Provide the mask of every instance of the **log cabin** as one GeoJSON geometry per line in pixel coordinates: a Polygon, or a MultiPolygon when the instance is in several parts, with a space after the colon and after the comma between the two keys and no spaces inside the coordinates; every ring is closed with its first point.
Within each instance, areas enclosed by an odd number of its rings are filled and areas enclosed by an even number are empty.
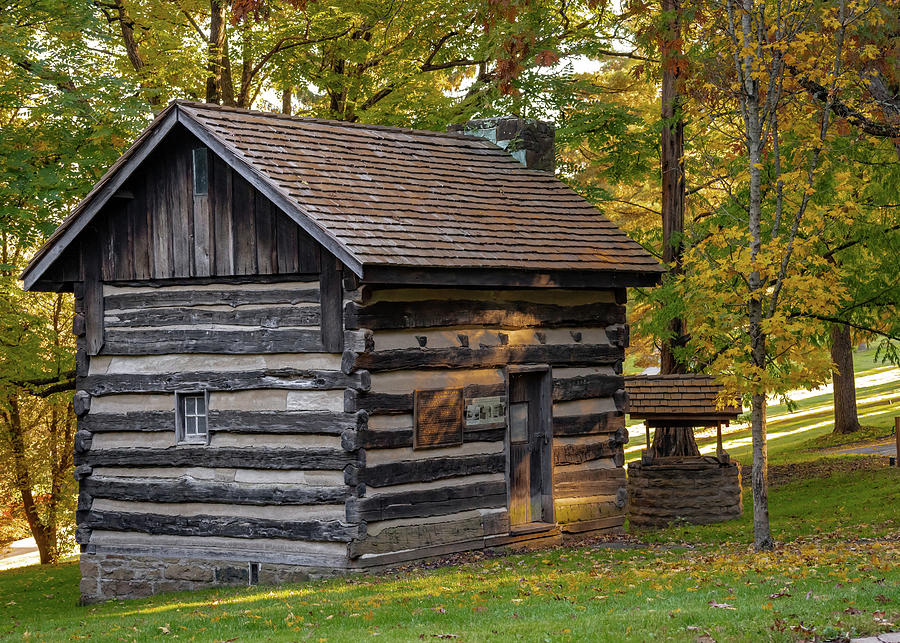
{"type": "Polygon", "coordinates": [[[459,551],[622,529],[625,513],[623,357],[629,338],[625,309],[627,287],[657,284],[663,269],[652,256],[553,175],[553,127],[526,119],[485,119],[445,133],[325,121],[178,101],[164,109],[38,251],[22,275],[26,289],[74,292],[77,347],[75,464],[80,487],[77,522],[84,602],[225,584],[274,583],[383,567],[459,551]]]}

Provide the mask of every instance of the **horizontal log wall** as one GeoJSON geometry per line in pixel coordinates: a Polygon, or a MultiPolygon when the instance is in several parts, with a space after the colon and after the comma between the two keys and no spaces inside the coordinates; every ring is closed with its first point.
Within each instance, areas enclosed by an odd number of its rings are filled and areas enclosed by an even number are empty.
{"type": "Polygon", "coordinates": [[[317,275],[313,274],[303,281],[298,280],[265,284],[231,284],[219,283],[173,286],[104,286],[103,309],[103,338],[100,353],[104,355],[145,355],[191,353],[222,354],[325,353],[320,325],[320,292],[317,275]]]}
{"type": "MultiPolygon", "coordinates": [[[[342,547],[343,564],[331,548],[322,556],[303,550],[289,556],[305,565],[345,566],[347,542],[360,537],[359,524],[348,520],[348,502],[363,491],[354,473],[362,469],[364,455],[358,436],[367,429],[367,414],[345,411],[345,390],[364,392],[371,386],[368,372],[343,373],[340,353],[327,353],[321,337],[318,275],[251,283],[213,281],[183,282],[173,285],[104,285],[104,328],[101,355],[78,354],[76,407],[79,418],[75,448],[76,476],[81,480],[77,538],[87,552],[144,552],[147,539],[177,539],[180,553],[239,560],[273,560],[268,542],[331,544],[342,547]],[[209,443],[201,445],[175,443],[175,391],[209,391],[209,443]]],[[[76,332],[85,330],[76,320],[76,332]]]]}
{"type": "Polygon", "coordinates": [[[365,485],[365,494],[348,500],[348,513],[365,525],[365,538],[351,542],[350,555],[370,565],[411,556],[409,551],[448,552],[509,532],[506,480],[506,428],[464,427],[462,446],[429,450],[413,450],[413,402],[415,389],[463,388],[465,398],[506,396],[506,365],[549,364],[553,371],[554,490],[557,519],[573,532],[622,527],[625,503],[624,444],[627,440],[623,411],[625,402],[621,364],[628,339],[624,308],[612,292],[518,290],[514,291],[375,289],[366,286],[346,294],[344,321],[349,338],[341,367],[345,373],[370,372],[369,388],[347,389],[343,412],[367,416],[366,424],[357,433],[358,446],[366,451],[364,466],[354,473],[353,481],[365,485]]]}

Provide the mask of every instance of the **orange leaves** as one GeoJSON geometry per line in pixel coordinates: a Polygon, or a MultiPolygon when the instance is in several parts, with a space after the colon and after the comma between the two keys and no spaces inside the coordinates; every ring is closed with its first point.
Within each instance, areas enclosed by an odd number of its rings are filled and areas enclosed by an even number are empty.
{"type": "MultiPolygon", "coordinates": [[[[518,92],[513,83],[524,68],[523,62],[528,56],[535,39],[534,34],[514,34],[507,39],[503,46],[503,54],[496,62],[496,75],[500,91],[507,95],[516,95],[518,92]]],[[[554,52],[546,52],[551,54],[554,52]]]]}
{"type": "Polygon", "coordinates": [[[535,56],[535,63],[540,66],[548,67],[556,64],[559,60],[559,55],[550,50],[544,49],[535,56]]]}

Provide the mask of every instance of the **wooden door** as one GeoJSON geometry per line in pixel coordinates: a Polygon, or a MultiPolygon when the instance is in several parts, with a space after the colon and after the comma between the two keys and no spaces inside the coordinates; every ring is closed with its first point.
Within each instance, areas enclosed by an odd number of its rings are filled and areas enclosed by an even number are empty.
{"type": "Polygon", "coordinates": [[[549,450],[549,417],[546,409],[548,398],[544,390],[545,382],[549,380],[549,373],[545,372],[530,373],[509,373],[508,429],[509,433],[509,508],[511,528],[528,524],[550,522],[551,518],[546,508],[550,490],[546,474],[548,468],[547,454],[549,450]]]}

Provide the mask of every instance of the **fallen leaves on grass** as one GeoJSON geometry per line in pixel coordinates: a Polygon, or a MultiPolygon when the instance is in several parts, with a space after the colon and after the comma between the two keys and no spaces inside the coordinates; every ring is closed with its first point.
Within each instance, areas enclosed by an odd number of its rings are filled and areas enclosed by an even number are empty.
{"type": "Polygon", "coordinates": [[[709,601],[708,603],[711,608],[734,610],[737,609],[733,605],[726,603],[721,603],[714,601],[709,601]]]}

